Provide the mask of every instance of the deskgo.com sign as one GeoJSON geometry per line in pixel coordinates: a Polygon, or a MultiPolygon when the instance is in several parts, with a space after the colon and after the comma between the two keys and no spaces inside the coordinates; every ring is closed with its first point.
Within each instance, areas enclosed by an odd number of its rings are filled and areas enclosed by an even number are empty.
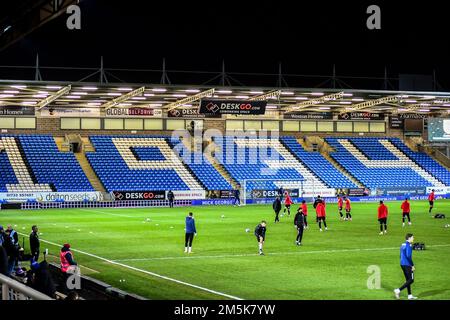
{"type": "Polygon", "coordinates": [[[72,202],[78,202],[87,201],[91,202],[102,201],[103,197],[102,193],[98,192],[50,192],[46,193],[37,193],[36,200],[40,202],[53,202],[57,201],[72,202]]]}

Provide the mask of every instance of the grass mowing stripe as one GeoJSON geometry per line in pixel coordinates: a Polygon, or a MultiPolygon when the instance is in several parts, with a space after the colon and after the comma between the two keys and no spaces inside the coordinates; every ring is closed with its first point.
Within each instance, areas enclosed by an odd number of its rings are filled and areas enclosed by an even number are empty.
{"type": "MultiPolygon", "coordinates": [[[[183,256],[165,257],[145,258],[127,259],[123,259],[113,260],[114,262],[137,261],[167,260],[184,259],[199,259],[206,258],[204,259],[213,258],[226,258],[258,256],[260,254],[246,254],[224,255],[196,256],[183,256]]],[[[397,250],[401,247],[388,247],[386,248],[374,248],[352,249],[347,249],[325,250],[304,251],[292,252],[281,252],[267,253],[266,256],[277,255],[291,255],[304,254],[327,253],[355,252],[379,251],[388,250],[397,250]]],[[[450,244],[445,244],[441,245],[433,245],[427,246],[428,248],[433,247],[446,247],[450,246],[450,244]]]]}
{"type": "MultiPolygon", "coordinates": [[[[156,277],[173,282],[205,291],[210,293],[228,298],[235,300],[242,300],[244,299],[206,288],[196,285],[179,280],[168,277],[151,272],[124,264],[105,258],[86,252],[80,250],[74,249],[70,249],[73,251],[82,254],[104,261],[108,263],[126,268],[132,270],[150,275],[156,277]]],[[[46,240],[40,239],[40,241],[44,242],[51,245],[62,247],[62,245],[52,242],[46,240]]],[[[23,235],[27,235],[22,233],[18,232],[18,234],[23,235]]]]}

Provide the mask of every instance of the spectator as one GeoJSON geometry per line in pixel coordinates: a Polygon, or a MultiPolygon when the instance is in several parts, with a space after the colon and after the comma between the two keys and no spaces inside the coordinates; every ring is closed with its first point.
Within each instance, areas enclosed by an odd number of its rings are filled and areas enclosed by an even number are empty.
{"type": "Polygon", "coordinates": [[[0,274],[2,274],[7,275],[8,269],[8,257],[5,248],[3,247],[4,231],[3,226],[0,225],[0,274]]]}
{"type": "Polygon", "coordinates": [[[169,207],[172,208],[173,208],[174,202],[174,194],[172,190],[168,190],[170,191],[168,192],[167,196],[169,203],[169,207]]]}
{"type": "Polygon", "coordinates": [[[45,260],[40,263],[33,261],[31,264],[31,270],[28,274],[27,284],[31,287],[40,292],[52,298],[55,298],[56,288],[55,290],[55,285],[48,269],[48,264],[45,260]]]}
{"type": "Polygon", "coordinates": [[[70,245],[71,244],[65,243],[61,249],[60,254],[61,267],[61,271],[63,274],[64,282],[64,286],[67,287],[67,281],[69,277],[70,272],[73,267],[71,266],[76,266],[77,264],[70,249],[70,245]]]}
{"type": "Polygon", "coordinates": [[[5,235],[3,226],[0,225],[0,246],[4,245],[3,244],[5,235]]]}
{"type": "Polygon", "coordinates": [[[35,225],[32,226],[32,231],[29,238],[30,242],[30,246],[31,256],[32,261],[38,262],[40,250],[40,242],[38,232],[38,227],[35,225]]]}
{"type": "Polygon", "coordinates": [[[8,265],[7,276],[11,275],[14,270],[16,264],[16,260],[18,259],[19,254],[18,247],[15,246],[12,239],[11,234],[11,230],[7,229],[5,233],[3,245],[4,248],[8,257],[8,265]]]}

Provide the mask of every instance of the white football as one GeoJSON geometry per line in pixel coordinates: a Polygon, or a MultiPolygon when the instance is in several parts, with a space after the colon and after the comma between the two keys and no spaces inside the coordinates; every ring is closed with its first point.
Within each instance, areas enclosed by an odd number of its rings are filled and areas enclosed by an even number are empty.
{"type": "Polygon", "coordinates": [[[221,218],[225,218],[225,215],[221,215],[221,218]]]}
{"type": "Polygon", "coordinates": [[[248,227],[245,231],[248,233],[250,230],[248,227]]]}

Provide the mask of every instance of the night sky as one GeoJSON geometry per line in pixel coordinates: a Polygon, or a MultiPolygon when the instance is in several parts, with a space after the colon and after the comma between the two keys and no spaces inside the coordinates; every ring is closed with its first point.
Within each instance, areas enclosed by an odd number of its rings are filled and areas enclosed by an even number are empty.
{"type": "MultiPolygon", "coordinates": [[[[354,3],[347,1],[223,1],[127,1],[85,0],[81,3],[82,13],[82,30],[69,31],[65,26],[67,15],[62,16],[39,29],[19,42],[0,53],[0,65],[32,65],[38,51],[41,65],[93,67],[98,66],[100,55],[104,56],[105,66],[112,68],[141,68],[160,69],[163,56],[167,59],[167,69],[219,71],[224,58],[228,71],[277,73],[278,61],[282,62],[284,72],[302,74],[331,74],[334,63],[338,75],[369,76],[383,77],[384,67],[388,68],[389,75],[395,77],[400,73],[431,74],[435,68],[440,86],[450,91],[450,24],[446,7],[443,1],[414,2],[410,1],[361,1],[354,3]],[[371,3],[381,6],[381,30],[367,30],[366,25],[366,9],[371,3]]],[[[0,16],[6,16],[14,6],[14,0],[10,0],[1,5],[0,16]]],[[[172,82],[188,81],[201,83],[203,79],[179,77],[171,75],[172,82]]],[[[131,82],[144,80],[137,77],[123,75],[125,81],[131,82]]],[[[67,81],[62,73],[48,76],[67,81]]],[[[160,75],[145,80],[152,82],[159,82],[160,75]]],[[[0,79],[11,75],[3,73],[0,79]]],[[[256,77],[248,82],[261,80],[256,77]]],[[[26,72],[22,78],[29,76],[26,72]]]]}

